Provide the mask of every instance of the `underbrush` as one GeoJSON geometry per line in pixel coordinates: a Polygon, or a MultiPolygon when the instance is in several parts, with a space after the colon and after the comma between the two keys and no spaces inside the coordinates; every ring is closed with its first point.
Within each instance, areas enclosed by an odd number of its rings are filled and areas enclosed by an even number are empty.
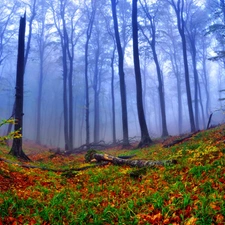
{"type": "MultiPolygon", "coordinates": [[[[24,168],[17,164],[0,161],[0,224],[74,224],[176,224],[197,224],[201,225],[214,224],[225,224],[225,170],[224,125],[216,128],[198,133],[182,143],[164,149],[162,144],[158,143],[148,148],[132,150],[107,150],[107,154],[118,155],[135,155],[135,159],[157,160],[176,159],[179,164],[162,167],[147,168],[145,174],[136,178],[129,175],[137,169],[126,166],[116,166],[111,164],[80,171],[74,171],[66,173],[49,171],[36,168],[24,168]]],[[[29,145],[29,157],[34,161],[30,165],[61,170],[79,168],[90,164],[84,162],[84,154],[69,156],[55,155],[40,147],[40,151],[32,155],[32,149],[29,145]]],[[[15,163],[18,161],[11,156],[7,155],[8,149],[0,146],[0,157],[15,163]]],[[[25,145],[23,150],[27,151],[25,145]]]]}

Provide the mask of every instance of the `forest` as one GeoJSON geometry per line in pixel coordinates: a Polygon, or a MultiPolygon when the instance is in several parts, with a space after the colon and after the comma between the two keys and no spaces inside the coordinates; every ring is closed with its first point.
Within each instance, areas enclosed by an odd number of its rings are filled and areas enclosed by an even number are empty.
{"type": "MultiPolygon", "coordinates": [[[[26,26],[24,82],[23,137],[28,140],[32,140],[40,144],[59,147],[70,151],[74,148],[86,144],[103,142],[108,143],[122,142],[128,146],[130,138],[143,139],[143,129],[151,139],[201,130],[206,128],[210,114],[214,113],[211,126],[223,123],[223,75],[224,71],[223,50],[223,35],[225,12],[223,6],[223,1],[210,0],[206,1],[177,1],[169,0],[151,1],[143,0],[137,2],[137,26],[133,26],[135,16],[132,9],[132,1],[71,1],[67,0],[51,1],[29,0],[23,1],[2,1],[1,8],[0,77],[1,81],[0,96],[0,119],[7,119],[13,116],[15,97],[17,52],[19,20],[26,10],[26,26]],[[138,31],[135,36],[134,29],[138,31]]],[[[4,127],[0,129],[2,135],[7,134],[8,128],[4,127]]]]}
{"type": "Polygon", "coordinates": [[[224,42],[225,20],[225,0],[41,0],[1,0],[0,9],[0,225],[39,224],[43,225],[58,224],[195,224],[224,224],[225,220],[225,157],[224,138],[225,134],[224,113],[225,89],[224,85],[225,57],[224,42]]]}

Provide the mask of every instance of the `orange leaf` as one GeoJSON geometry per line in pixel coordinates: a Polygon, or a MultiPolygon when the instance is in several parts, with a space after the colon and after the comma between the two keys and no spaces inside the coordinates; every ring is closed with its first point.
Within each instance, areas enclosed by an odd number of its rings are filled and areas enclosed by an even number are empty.
{"type": "Polygon", "coordinates": [[[224,222],[224,216],[220,214],[216,215],[216,222],[219,223],[220,223],[224,222]]]}
{"type": "Polygon", "coordinates": [[[169,224],[170,222],[170,220],[168,218],[163,220],[163,224],[169,224]]]}
{"type": "Polygon", "coordinates": [[[214,203],[210,203],[210,207],[215,210],[220,210],[221,208],[214,203]]]}
{"type": "Polygon", "coordinates": [[[161,215],[163,214],[159,213],[155,215],[152,217],[152,222],[157,222],[161,221],[163,216],[161,215]]]}
{"type": "Polygon", "coordinates": [[[187,225],[195,225],[197,223],[194,223],[198,220],[196,219],[198,218],[192,217],[187,221],[188,222],[184,224],[187,225]]]}

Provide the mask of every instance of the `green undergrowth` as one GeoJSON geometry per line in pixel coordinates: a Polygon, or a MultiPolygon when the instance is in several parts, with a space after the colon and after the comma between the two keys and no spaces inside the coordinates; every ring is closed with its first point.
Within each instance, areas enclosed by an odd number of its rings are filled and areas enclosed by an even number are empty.
{"type": "MultiPolygon", "coordinates": [[[[159,142],[148,148],[131,150],[118,150],[112,149],[104,152],[113,155],[135,155],[134,159],[157,160],[173,159],[177,160],[178,164],[162,167],[147,168],[141,171],[141,176],[134,176],[140,169],[126,166],[117,166],[110,164],[80,171],[58,172],[24,168],[15,164],[11,164],[0,161],[0,224],[11,224],[15,221],[19,224],[145,224],[225,224],[225,149],[224,145],[225,125],[209,130],[200,132],[179,144],[166,148],[159,142]]],[[[46,150],[42,150],[32,155],[31,146],[27,152],[25,144],[24,149],[33,161],[26,164],[57,169],[71,169],[94,165],[90,163],[86,163],[83,154],[68,156],[54,155],[46,150]]],[[[9,149],[0,147],[0,157],[15,162],[19,162],[14,158],[6,154],[9,149]]]]}

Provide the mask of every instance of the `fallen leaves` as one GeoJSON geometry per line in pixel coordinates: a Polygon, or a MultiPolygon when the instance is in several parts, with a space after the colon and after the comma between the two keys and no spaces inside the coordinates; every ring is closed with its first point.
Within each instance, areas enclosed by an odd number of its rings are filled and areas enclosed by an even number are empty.
{"type": "MultiPolygon", "coordinates": [[[[96,223],[104,221],[104,224],[126,224],[135,220],[137,224],[177,224],[193,225],[198,224],[198,220],[205,217],[210,219],[204,224],[225,224],[223,211],[225,196],[225,174],[224,144],[219,140],[224,140],[220,131],[225,126],[205,133],[199,133],[180,145],[174,146],[165,150],[160,142],[149,149],[134,150],[137,158],[154,159],[161,159],[168,156],[179,158],[180,163],[175,166],[148,169],[141,179],[131,179],[129,175],[133,168],[126,166],[116,166],[110,165],[78,172],[75,176],[62,176],[58,173],[33,169],[23,168],[0,161],[0,219],[0,225],[17,224],[27,224],[31,225],[38,224],[46,225],[53,224],[70,224],[74,219],[79,224],[87,224],[91,221],[96,223]]],[[[35,153],[29,156],[37,163],[47,165],[53,168],[69,168],[84,165],[84,154],[67,157],[58,154],[51,158],[48,151],[38,152],[39,146],[34,145],[35,153]]],[[[114,154],[123,154],[122,150],[112,150],[107,153],[114,154]]],[[[32,143],[29,143],[29,151],[32,152],[32,143]]],[[[130,153],[127,149],[125,153],[130,153]]]]}

